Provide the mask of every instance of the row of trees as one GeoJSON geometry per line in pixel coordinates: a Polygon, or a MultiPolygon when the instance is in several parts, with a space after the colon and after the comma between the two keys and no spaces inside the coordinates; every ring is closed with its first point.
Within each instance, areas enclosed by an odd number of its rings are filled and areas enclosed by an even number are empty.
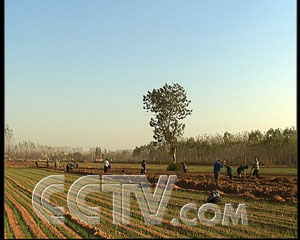
{"type": "MultiPolygon", "coordinates": [[[[177,160],[186,162],[192,164],[211,164],[217,159],[225,159],[232,164],[239,164],[252,162],[254,156],[257,156],[263,164],[283,164],[288,165],[297,163],[297,132],[295,127],[281,129],[270,129],[266,132],[262,132],[258,130],[233,134],[226,132],[222,135],[220,134],[212,135],[204,134],[194,138],[179,138],[176,144],[177,154],[177,160]]],[[[99,147],[93,148],[85,151],[80,147],[71,147],[67,146],[59,147],[54,147],[47,145],[43,145],[29,141],[23,141],[16,144],[12,142],[13,136],[13,132],[7,124],[5,131],[5,151],[7,158],[18,160],[24,159],[33,160],[42,160],[48,158],[51,160],[61,159],[59,160],[91,161],[108,158],[114,162],[141,162],[144,158],[149,163],[154,163],[159,164],[172,162],[173,157],[170,153],[168,146],[162,142],[151,142],[145,145],[136,147],[133,151],[129,150],[108,151],[99,147]]]]}
{"type": "MultiPolygon", "coordinates": [[[[262,164],[297,164],[297,133],[295,127],[283,129],[274,129],[272,128],[265,132],[257,131],[245,132],[234,134],[226,132],[222,135],[219,134],[213,135],[204,134],[195,138],[179,139],[176,145],[177,153],[177,160],[195,164],[211,164],[217,159],[226,160],[232,164],[243,164],[252,162],[255,156],[259,158],[262,164]]],[[[158,163],[169,163],[171,159],[168,149],[164,146],[160,145],[155,142],[135,148],[132,156],[135,161],[140,161],[141,159],[145,159],[149,162],[158,163]]]]}
{"type": "Polygon", "coordinates": [[[35,143],[29,140],[20,142],[14,144],[13,140],[14,140],[13,130],[7,124],[5,127],[5,160],[44,160],[49,159],[50,161],[58,159],[64,161],[83,161],[90,162],[99,160],[107,158],[111,160],[119,161],[129,161],[132,156],[132,150],[108,151],[99,147],[91,147],[88,151],[84,151],[82,147],[72,147],[68,146],[56,147],[35,143]]]}
{"type": "Polygon", "coordinates": [[[191,101],[187,97],[187,93],[182,86],[176,83],[170,85],[166,83],[160,88],[149,91],[143,97],[143,101],[144,109],[153,114],[150,120],[149,124],[153,129],[153,137],[155,141],[147,145],[136,147],[133,152],[133,156],[137,159],[145,158],[149,161],[158,162],[166,162],[177,165],[178,161],[201,164],[206,164],[219,159],[226,159],[233,164],[246,164],[249,160],[253,161],[254,156],[259,157],[263,163],[288,164],[296,164],[296,148],[297,144],[296,139],[296,132],[295,128],[277,129],[270,129],[263,133],[259,130],[234,134],[226,132],[222,135],[210,135],[204,134],[195,139],[193,138],[183,139],[185,124],[180,122],[193,112],[188,108],[191,101]],[[171,155],[173,161],[169,160],[171,155]]]}
{"type": "Polygon", "coordinates": [[[148,91],[143,97],[143,108],[152,114],[149,124],[153,129],[153,137],[155,141],[143,146],[137,147],[132,151],[128,150],[124,151],[106,152],[102,152],[101,148],[90,148],[90,151],[83,152],[82,149],[76,149],[68,147],[56,148],[35,144],[29,141],[18,143],[12,151],[11,144],[13,133],[7,124],[5,129],[6,145],[6,152],[9,157],[34,159],[44,157],[67,160],[86,161],[107,158],[118,162],[122,161],[127,162],[139,162],[144,159],[154,163],[178,163],[178,161],[182,161],[190,163],[203,164],[211,163],[217,159],[225,159],[234,164],[246,163],[255,156],[259,158],[263,164],[296,164],[297,160],[296,147],[297,145],[296,132],[295,128],[277,129],[270,129],[263,133],[259,130],[234,134],[226,132],[222,135],[209,135],[205,134],[198,137],[185,139],[182,137],[184,133],[185,125],[182,121],[194,111],[188,107],[191,102],[187,97],[187,93],[182,86],[176,83],[170,84],[165,83],[161,88],[148,91]]]}

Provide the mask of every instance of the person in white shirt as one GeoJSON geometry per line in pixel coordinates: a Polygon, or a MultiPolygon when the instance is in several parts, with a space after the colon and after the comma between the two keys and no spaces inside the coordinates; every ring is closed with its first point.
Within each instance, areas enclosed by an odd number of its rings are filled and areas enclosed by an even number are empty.
{"type": "Polygon", "coordinates": [[[141,174],[145,174],[146,172],[146,165],[147,165],[145,160],[143,160],[141,164],[141,174]]]}
{"type": "Polygon", "coordinates": [[[108,172],[110,165],[109,161],[108,160],[107,158],[104,162],[104,172],[108,172]]]}
{"type": "Polygon", "coordinates": [[[256,177],[260,177],[258,176],[259,170],[259,162],[257,158],[258,157],[255,157],[255,161],[254,165],[253,165],[251,170],[254,169],[253,174],[252,175],[256,177]]]}

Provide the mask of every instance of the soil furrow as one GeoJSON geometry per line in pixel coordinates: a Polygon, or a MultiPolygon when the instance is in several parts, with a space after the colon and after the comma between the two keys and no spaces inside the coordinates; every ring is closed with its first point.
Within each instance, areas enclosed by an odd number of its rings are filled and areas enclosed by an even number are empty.
{"type": "Polygon", "coordinates": [[[25,236],[21,228],[20,228],[17,220],[14,213],[13,212],[7,204],[5,204],[5,213],[7,214],[7,218],[8,222],[13,234],[14,235],[16,239],[21,239],[25,238],[25,236]]]}
{"type": "Polygon", "coordinates": [[[30,230],[33,234],[35,236],[38,238],[47,238],[47,236],[41,231],[39,226],[38,225],[34,220],[31,215],[27,212],[27,210],[13,198],[12,198],[10,194],[6,192],[6,197],[13,203],[20,212],[24,221],[30,230]]]}

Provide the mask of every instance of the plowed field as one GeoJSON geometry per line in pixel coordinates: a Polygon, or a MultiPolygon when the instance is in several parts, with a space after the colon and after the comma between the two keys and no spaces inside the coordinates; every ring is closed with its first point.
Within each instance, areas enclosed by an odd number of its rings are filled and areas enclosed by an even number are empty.
{"type": "MultiPolygon", "coordinates": [[[[194,172],[186,174],[177,173],[177,180],[161,224],[157,225],[150,225],[145,223],[137,201],[132,196],[130,224],[126,225],[114,225],[112,219],[112,194],[101,192],[87,195],[86,200],[91,206],[100,206],[100,224],[96,226],[90,226],[73,217],[68,210],[67,203],[67,192],[73,182],[83,175],[92,174],[103,174],[102,169],[88,168],[75,169],[73,173],[65,173],[63,166],[59,169],[27,167],[20,165],[16,167],[6,165],[5,172],[5,238],[12,238],[146,238],[211,238],[215,237],[220,238],[280,238],[297,237],[297,176],[285,176],[263,175],[259,179],[249,178],[241,179],[235,178],[229,182],[223,174],[217,185],[211,174],[194,172]],[[239,203],[246,203],[248,219],[248,226],[240,224],[224,226],[220,224],[212,227],[205,226],[198,221],[196,226],[188,226],[179,221],[177,227],[170,224],[173,218],[179,219],[179,213],[182,206],[188,203],[194,203],[199,207],[205,203],[209,191],[218,188],[221,192],[221,201],[219,205],[223,213],[225,203],[231,203],[235,210],[239,203]],[[41,220],[34,211],[31,204],[32,191],[37,183],[44,177],[56,174],[65,174],[65,193],[55,193],[51,198],[53,204],[64,207],[65,215],[65,224],[56,226],[41,220]]],[[[147,174],[149,182],[156,183],[160,174],[176,174],[162,170],[149,170],[147,174]]],[[[135,169],[127,168],[113,169],[109,174],[139,174],[135,169]]],[[[191,213],[191,218],[197,217],[197,213],[191,213]]]]}

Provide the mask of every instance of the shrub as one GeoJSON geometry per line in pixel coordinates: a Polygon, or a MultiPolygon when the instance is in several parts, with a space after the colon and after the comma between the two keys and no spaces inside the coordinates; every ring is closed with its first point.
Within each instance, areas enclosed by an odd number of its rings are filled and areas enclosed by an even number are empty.
{"type": "Polygon", "coordinates": [[[177,171],[181,169],[181,164],[178,162],[171,162],[167,167],[167,171],[177,171]]]}

